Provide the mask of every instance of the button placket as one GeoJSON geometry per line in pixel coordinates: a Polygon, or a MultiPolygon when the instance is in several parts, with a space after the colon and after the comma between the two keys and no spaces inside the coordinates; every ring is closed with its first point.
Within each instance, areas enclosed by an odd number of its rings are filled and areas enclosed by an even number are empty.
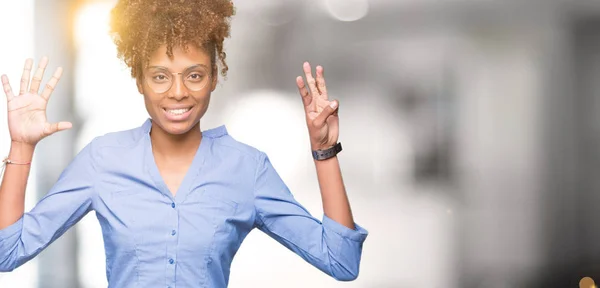
{"type": "Polygon", "coordinates": [[[167,286],[175,287],[176,272],[177,256],[177,247],[178,239],[177,235],[176,230],[179,226],[179,212],[176,208],[176,205],[173,201],[171,204],[171,212],[169,216],[171,224],[166,226],[165,228],[170,226],[173,229],[167,233],[170,233],[167,239],[166,256],[166,278],[167,286]]]}

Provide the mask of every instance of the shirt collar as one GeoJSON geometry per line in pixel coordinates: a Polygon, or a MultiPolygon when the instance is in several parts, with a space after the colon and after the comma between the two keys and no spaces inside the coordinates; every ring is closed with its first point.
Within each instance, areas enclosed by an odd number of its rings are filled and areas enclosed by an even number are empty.
{"type": "MultiPolygon", "coordinates": [[[[207,137],[210,138],[218,138],[223,136],[228,135],[228,133],[225,125],[222,125],[215,128],[209,129],[202,132],[202,135],[207,137]]],[[[144,134],[149,133],[152,125],[152,121],[149,117],[143,124],[141,128],[144,134]]]]}
{"type": "Polygon", "coordinates": [[[202,132],[202,135],[211,138],[218,138],[223,136],[228,135],[228,133],[225,125],[222,125],[215,128],[209,129],[202,132]]]}

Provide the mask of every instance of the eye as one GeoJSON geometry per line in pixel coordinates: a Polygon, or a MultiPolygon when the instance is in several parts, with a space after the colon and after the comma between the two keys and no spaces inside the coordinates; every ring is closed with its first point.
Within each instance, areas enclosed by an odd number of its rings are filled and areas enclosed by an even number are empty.
{"type": "Polygon", "coordinates": [[[168,80],[168,77],[166,75],[162,74],[157,74],[152,77],[152,81],[153,80],[157,82],[163,82],[168,80]]]}
{"type": "Polygon", "coordinates": [[[201,81],[204,77],[205,76],[197,72],[195,72],[188,75],[187,78],[188,79],[192,81],[201,81]]]}

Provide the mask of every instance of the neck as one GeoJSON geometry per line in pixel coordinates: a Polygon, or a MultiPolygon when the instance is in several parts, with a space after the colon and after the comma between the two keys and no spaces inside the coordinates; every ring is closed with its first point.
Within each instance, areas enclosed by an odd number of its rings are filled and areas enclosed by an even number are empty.
{"type": "Polygon", "coordinates": [[[151,128],[150,135],[153,152],[159,156],[167,156],[170,158],[189,157],[195,155],[202,139],[202,134],[200,128],[200,123],[198,122],[195,126],[186,133],[177,135],[169,134],[153,122],[151,128]]]}

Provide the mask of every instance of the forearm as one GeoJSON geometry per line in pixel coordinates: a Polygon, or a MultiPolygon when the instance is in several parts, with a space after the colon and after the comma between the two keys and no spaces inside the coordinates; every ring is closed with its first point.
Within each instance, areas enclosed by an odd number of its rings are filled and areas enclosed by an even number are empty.
{"type": "MultiPolygon", "coordinates": [[[[3,178],[0,187],[0,229],[3,229],[13,224],[23,216],[24,210],[25,192],[30,171],[31,165],[6,164],[3,178]]],[[[32,159],[34,151],[34,147],[30,145],[17,143],[13,142],[9,154],[8,159],[16,163],[30,163],[32,159]]]]}
{"type": "Polygon", "coordinates": [[[354,223],[351,210],[343,181],[339,163],[337,156],[326,160],[316,161],[315,159],[315,164],[322,198],[323,208],[325,215],[335,221],[351,229],[355,229],[354,223]]]}

